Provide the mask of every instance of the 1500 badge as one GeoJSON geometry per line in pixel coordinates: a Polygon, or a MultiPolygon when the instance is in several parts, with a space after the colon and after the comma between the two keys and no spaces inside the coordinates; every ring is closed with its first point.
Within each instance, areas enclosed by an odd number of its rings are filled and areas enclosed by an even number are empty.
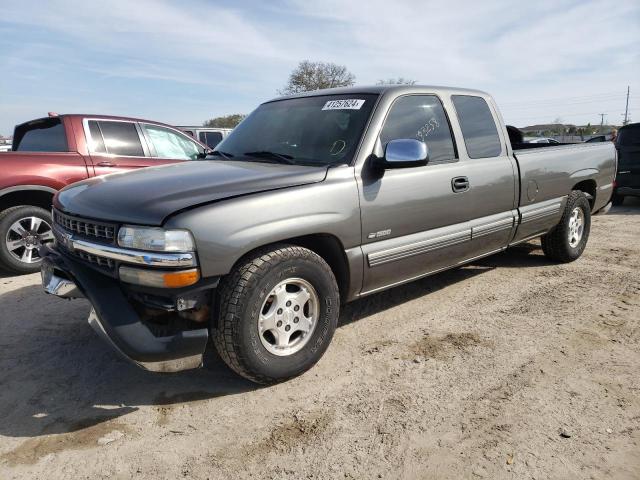
{"type": "Polygon", "coordinates": [[[378,231],[378,232],[369,233],[367,238],[370,239],[379,238],[383,237],[388,236],[391,234],[391,229],[387,229],[387,230],[378,231]]]}

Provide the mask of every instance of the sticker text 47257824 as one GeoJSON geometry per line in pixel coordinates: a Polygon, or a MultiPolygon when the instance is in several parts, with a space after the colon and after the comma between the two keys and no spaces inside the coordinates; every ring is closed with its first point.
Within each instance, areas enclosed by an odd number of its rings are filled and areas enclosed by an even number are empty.
{"type": "Polygon", "coordinates": [[[360,99],[341,99],[339,100],[331,100],[326,102],[322,109],[323,110],[353,109],[357,110],[361,108],[365,101],[366,100],[360,99]]]}

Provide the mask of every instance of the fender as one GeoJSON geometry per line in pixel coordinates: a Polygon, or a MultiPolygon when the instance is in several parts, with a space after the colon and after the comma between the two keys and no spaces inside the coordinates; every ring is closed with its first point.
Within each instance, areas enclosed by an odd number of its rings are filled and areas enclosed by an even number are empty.
{"type": "Polygon", "coordinates": [[[593,180],[597,183],[597,177],[600,173],[598,169],[593,168],[584,169],[578,170],[572,173],[569,178],[573,180],[577,183],[584,180],[593,180]]]}
{"type": "Polygon", "coordinates": [[[5,188],[0,190],[0,197],[13,192],[26,191],[32,191],[34,190],[39,191],[43,191],[54,194],[59,190],[54,189],[50,187],[39,185],[19,185],[5,188]]]}

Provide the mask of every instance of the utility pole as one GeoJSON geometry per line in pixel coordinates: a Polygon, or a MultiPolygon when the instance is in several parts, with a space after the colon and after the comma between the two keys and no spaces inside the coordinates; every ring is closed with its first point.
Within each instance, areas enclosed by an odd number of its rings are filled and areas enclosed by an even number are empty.
{"type": "Polygon", "coordinates": [[[600,133],[602,132],[604,124],[604,118],[606,115],[606,113],[600,113],[599,115],[601,116],[600,133]]]}
{"type": "Polygon", "coordinates": [[[628,85],[626,100],[625,114],[624,117],[623,125],[627,125],[628,123],[628,107],[630,91],[630,87],[628,85]]]}

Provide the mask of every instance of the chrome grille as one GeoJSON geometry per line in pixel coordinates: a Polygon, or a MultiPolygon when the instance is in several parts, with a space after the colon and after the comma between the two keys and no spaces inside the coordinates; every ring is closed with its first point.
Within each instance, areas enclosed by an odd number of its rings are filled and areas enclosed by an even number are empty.
{"type": "Polygon", "coordinates": [[[114,269],[115,264],[113,260],[84,252],[81,251],[77,251],[73,253],[81,259],[89,263],[112,270],[114,269]]]}
{"type": "Polygon", "coordinates": [[[115,243],[116,226],[113,224],[98,222],[68,215],[54,209],[54,222],[61,227],[69,232],[81,235],[81,236],[111,243],[115,243]]]}

